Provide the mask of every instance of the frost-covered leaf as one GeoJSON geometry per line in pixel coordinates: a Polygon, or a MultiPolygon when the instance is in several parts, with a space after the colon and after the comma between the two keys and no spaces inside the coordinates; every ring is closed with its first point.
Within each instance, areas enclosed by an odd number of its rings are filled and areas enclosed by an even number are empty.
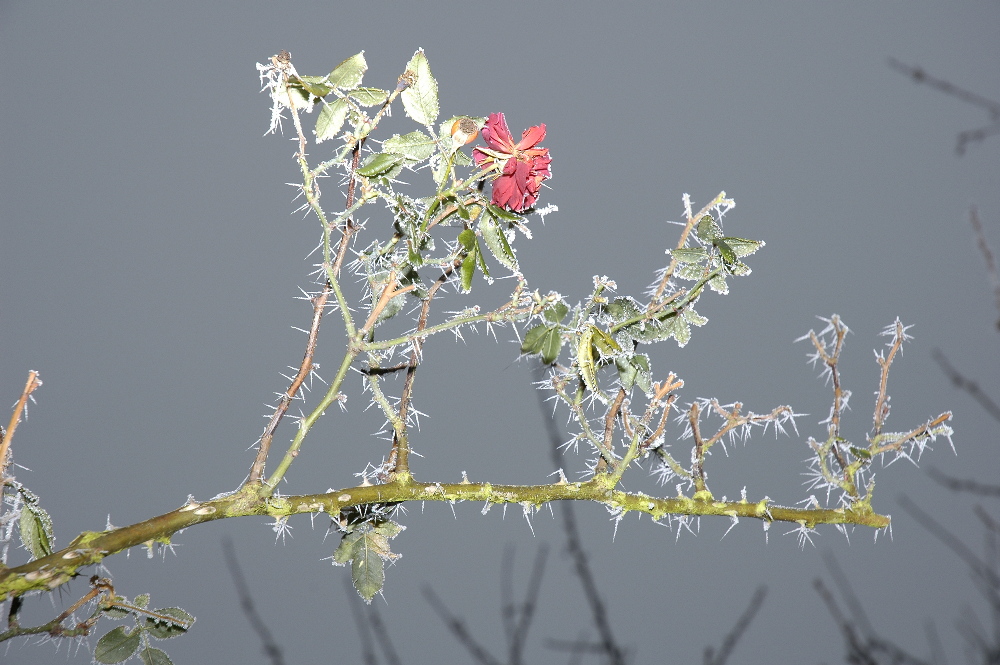
{"type": "Polygon", "coordinates": [[[726,266],[729,273],[735,276],[745,276],[751,274],[752,270],[748,265],[740,261],[737,261],[731,265],[726,266]]]}
{"type": "Polygon", "coordinates": [[[694,281],[702,278],[705,272],[705,267],[699,263],[688,263],[686,264],[681,264],[675,273],[678,278],[694,281]]]}
{"type": "Polygon", "coordinates": [[[406,527],[391,520],[385,520],[376,524],[373,529],[374,532],[387,539],[391,539],[396,537],[400,533],[406,529],[406,527]]]}
{"type": "Polygon", "coordinates": [[[619,357],[615,359],[616,366],[619,372],[619,379],[623,388],[627,390],[631,389],[634,385],[638,385],[641,390],[648,395],[652,393],[650,368],[648,356],[644,354],[637,354],[631,358],[619,357]]]}
{"type": "Polygon", "coordinates": [[[332,89],[326,82],[326,77],[312,76],[300,76],[296,79],[293,79],[292,84],[300,87],[311,95],[320,98],[329,94],[332,89]]]}
{"type": "Polygon", "coordinates": [[[521,352],[525,354],[533,355],[541,352],[544,338],[550,328],[540,324],[528,330],[521,345],[521,352]]]}
{"type": "Polygon", "coordinates": [[[339,98],[328,104],[324,103],[322,108],[317,118],[316,126],[314,132],[317,144],[334,138],[339,134],[349,111],[349,106],[345,99],[339,98]]]}
{"type": "Polygon", "coordinates": [[[388,176],[405,161],[405,157],[399,154],[382,152],[372,155],[366,159],[364,164],[356,170],[358,174],[367,177],[388,176]]]}
{"type": "Polygon", "coordinates": [[[709,287],[714,291],[723,295],[725,295],[729,292],[727,283],[724,275],[720,274],[713,278],[708,283],[709,287]]]}
{"type": "Polygon", "coordinates": [[[708,318],[703,316],[698,313],[691,307],[687,307],[680,312],[687,322],[698,327],[705,325],[708,321],[708,318]]]}
{"type": "Polygon", "coordinates": [[[558,357],[563,344],[563,338],[560,329],[554,326],[547,328],[541,346],[541,358],[543,363],[548,364],[554,363],[558,357]]]}
{"type": "Polygon", "coordinates": [[[735,263],[737,259],[736,255],[732,248],[721,238],[718,238],[713,241],[714,246],[718,249],[722,258],[724,264],[728,267],[735,263]]]}
{"type": "Polygon", "coordinates": [[[365,87],[359,87],[349,92],[348,96],[352,98],[356,103],[362,106],[369,107],[380,105],[385,103],[390,93],[388,91],[377,88],[365,87]]]}
{"type": "Polygon", "coordinates": [[[506,235],[494,218],[489,215],[485,215],[480,228],[485,243],[487,247],[496,259],[503,265],[512,271],[517,271],[518,265],[515,254],[508,242],[506,235]]]}
{"type": "Polygon", "coordinates": [[[158,639],[166,639],[176,637],[183,634],[189,630],[195,621],[195,617],[191,615],[181,608],[175,607],[155,609],[153,613],[158,617],[146,617],[144,626],[150,635],[158,639]]]}
{"type": "Polygon", "coordinates": [[[135,596],[133,604],[140,608],[147,608],[150,598],[150,594],[146,593],[135,596]]]}
{"type": "Polygon", "coordinates": [[[363,533],[359,531],[353,531],[344,535],[340,544],[335,551],[333,557],[333,562],[337,565],[344,565],[352,559],[354,548],[357,542],[363,537],[363,533]]]}
{"type": "Polygon", "coordinates": [[[366,602],[370,603],[374,596],[382,589],[385,579],[383,561],[374,550],[369,546],[366,539],[355,550],[355,555],[352,560],[352,580],[355,588],[359,594],[366,602]]]}
{"type": "Polygon", "coordinates": [[[31,555],[33,559],[39,559],[52,553],[54,540],[53,525],[52,520],[48,513],[40,506],[38,497],[26,489],[22,487],[20,491],[23,501],[18,524],[20,538],[24,547],[31,555]]]}
{"type": "Polygon", "coordinates": [[[407,115],[417,122],[431,128],[439,113],[438,96],[438,85],[432,74],[424,53],[421,48],[413,56],[407,66],[405,76],[410,76],[411,84],[401,92],[402,102],[407,115]]]}
{"type": "Polygon", "coordinates": [[[157,648],[149,646],[143,649],[139,652],[139,657],[143,665],[173,665],[172,661],[165,652],[157,648]]]}
{"type": "Polygon", "coordinates": [[[696,232],[698,236],[702,241],[709,242],[722,236],[722,229],[711,215],[704,215],[696,226],[696,232]]]}
{"type": "Polygon", "coordinates": [[[566,317],[569,311],[569,307],[565,302],[560,300],[543,311],[543,315],[546,321],[554,324],[559,323],[566,317]]]}
{"type": "Polygon", "coordinates": [[[608,332],[594,326],[593,331],[593,344],[603,357],[614,356],[623,350],[608,332]]]}
{"type": "Polygon", "coordinates": [[[133,656],[140,644],[141,636],[141,631],[137,629],[130,631],[124,625],[115,628],[100,638],[97,643],[94,650],[94,658],[96,662],[109,665],[122,662],[133,656]]]}
{"type": "Polygon", "coordinates": [[[664,328],[670,332],[670,335],[674,337],[680,347],[686,346],[691,337],[691,330],[687,321],[682,316],[677,316],[666,320],[664,328]]]}
{"type": "Polygon", "coordinates": [[[753,254],[759,249],[765,246],[764,242],[735,237],[725,237],[720,239],[724,241],[730,246],[737,257],[740,258],[753,254]]]}
{"type": "Polygon", "coordinates": [[[326,78],[329,85],[344,89],[350,89],[358,86],[362,83],[363,77],[368,68],[363,51],[348,58],[338,65],[326,78]]]}
{"type": "Polygon", "coordinates": [[[385,141],[383,145],[383,151],[387,153],[395,153],[405,156],[409,161],[420,162],[430,157],[436,149],[436,143],[431,137],[420,131],[414,131],[404,135],[395,135],[385,141]]]}
{"type": "Polygon", "coordinates": [[[707,250],[702,247],[697,247],[693,248],[681,248],[669,250],[671,256],[681,263],[697,263],[705,260],[708,256],[707,250]]]}

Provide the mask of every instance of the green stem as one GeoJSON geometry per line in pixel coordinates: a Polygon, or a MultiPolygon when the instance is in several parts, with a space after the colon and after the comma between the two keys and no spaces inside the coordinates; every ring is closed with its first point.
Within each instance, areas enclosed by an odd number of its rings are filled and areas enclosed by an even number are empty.
{"type": "Polygon", "coordinates": [[[358,352],[354,350],[350,350],[345,356],[327,392],[314,410],[299,422],[298,430],[283,458],[271,476],[260,489],[261,496],[269,496],[284,476],[291,464],[297,456],[304,440],[315,423],[325,412],[328,407],[338,398],[340,388],[358,352]]]}
{"type": "Polygon", "coordinates": [[[53,590],[78,575],[81,568],[99,563],[106,557],[140,545],[151,547],[156,543],[168,544],[173,534],[198,524],[227,518],[256,515],[278,518],[323,512],[336,517],[347,507],[410,501],[474,502],[494,504],[513,503],[537,507],[553,501],[568,500],[594,501],[616,511],[646,513],[658,520],[670,515],[712,515],[798,523],[810,528],[822,523],[856,525],[882,529],[890,525],[890,517],[876,514],[866,504],[844,509],[799,509],[772,505],[766,500],[755,503],[740,501],[700,501],[687,497],[661,498],[615,490],[607,486],[608,479],[604,476],[585,482],[522,486],[464,482],[460,483],[417,482],[407,477],[391,484],[359,486],[318,494],[277,497],[261,497],[249,486],[235,493],[202,503],[192,501],[180,508],[133,525],[100,532],[83,532],[62,550],[18,567],[0,569],[0,601],[30,593],[53,590]]]}

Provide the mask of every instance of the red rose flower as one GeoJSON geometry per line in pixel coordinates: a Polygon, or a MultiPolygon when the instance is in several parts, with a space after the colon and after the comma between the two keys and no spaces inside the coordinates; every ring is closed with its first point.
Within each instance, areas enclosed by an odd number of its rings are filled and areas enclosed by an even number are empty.
{"type": "Polygon", "coordinates": [[[481,169],[500,164],[500,173],[493,181],[492,204],[518,212],[533,206],[538,197],[541,183],[551,176],[549,149],[536,146],[544,139],[546,132],[544,124],[531,127],[523,132],[521,140],[515,143],[506,123],[504,113],[492,113],[481,131],[488,148],[477,147],[472,151],[475,162],[481,169]]]}

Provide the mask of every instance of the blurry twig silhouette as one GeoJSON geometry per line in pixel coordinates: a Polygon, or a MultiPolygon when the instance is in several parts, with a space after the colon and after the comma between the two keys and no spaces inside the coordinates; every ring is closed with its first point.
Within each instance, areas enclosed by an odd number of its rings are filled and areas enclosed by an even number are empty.
{"type": "Polygon", "coordinates": [[[956,153],[963,156],[969,143],[981,143],[991,136],[1000,134],[1000,102],[988,98],[969,91],[946,80],[931,76],[922,68],[906,64],[890,57],[888,61],[889,66],[907,75],[918,83],[928,85],[937,90],[972,105],[983,109],[989,114],[990,122],[982,127],[970,130],[965,130],[959,133],[957,138],[956,153]]]}
{"type": "Polygon", "coordinates": [[[222,540],[222,545],[227,567],[233,579],[239,597],[241,609],[254,631],[260,639],[263,652],[272,665],[283,665],[284,661],[281,647],[273,637],[266,621],[258,614],[246,580],[238,561],[232,539],[227,537],[222,540]]]}

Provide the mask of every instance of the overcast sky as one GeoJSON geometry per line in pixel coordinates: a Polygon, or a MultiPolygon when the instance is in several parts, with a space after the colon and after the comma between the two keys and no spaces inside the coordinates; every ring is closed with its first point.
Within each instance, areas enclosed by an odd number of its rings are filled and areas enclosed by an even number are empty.
{"type": "MultiPolygon", "coordinates": [[[[300,73],[321,74],[363,48],[370,66],[365,83],[390,88],[416,48],[423,47],[440,86],[442,117],[504,111],[513,131],[545,122],[554,175],[543,201],[559,206],[518,253],[533,288],[558,290],[574,302],[586,294],[596,273],[616,279],[622,293],[640,294],[676,237],[684,192],[701,205],[723,189],[737,201],[726,232],[768,242],[727,297],[709,295],[698,309],[711,320],[683,350],[667,343],[653,352],[657,371],[675,371],[688,383],[681,399],[712,396],[759,411],[790,403],[800,413],[798,437],[758,438],[711,460],[713,492],[793,504],[809,495],[800,483],[808,436],[822,437],[830,396],[794,340],[835,311],[852,327],[843,376],[855,395],[845,432],[860,441],[870,426],[879,331],[899,316],[916,338],[893,373],[891,429],[905,430],[952,408],[957,456],[940,443],[918,469],[903,463],[880,472],[875,509],[895,516],[891,539],[855,529],[849,543],[831,527],[801,552],[794,536],[745,521],[721,540],[729,521],[703,520],[697,538],[629,516],[616,531],[600,505],[576,509],[617,636],[639,663],[695,663],[706,645],[719,642],[759,585],[768,584],[770,597],[731,662],[838,662],[844,652],[835,627],[812,587],[826,550],[845,568],[877,629],[925,656],[924,625],[935,620],[952,663],[963,658],[954,623],[965,606],[984,611],[964,567],[900,507],[907,495],[975,547],[983,541],[968,498],[949,494],[926,477],[926,468],[996,483],[996,427],[970,397],[953,389],[932,358],[934,348],[995,396],[1000,396],[998,316],[967,217],[977,204],[988,236],[1000,251],[1000,138],[955,154],[956,133],[987,123],[984,112],[912,81],[887,65],[892,57],[993,99],[1000,97],[1000,5],[994,0],[935,2],[574,3],[322,2],[29,3],[0,0],[0,51],[6,64],[0,107],[0,403],[13,404],[30,368],[45,382],[13,445],[18,479],[37,492],[54,519],[60,547],[82,530],[128,524],[239,486],[285,366],[300,362],[309,309],[295,298],[308,281],[319,225],[294,213],[291,136],[266,136],[269,101],[260,91],[255,64],[286,48],[300,73]]],[[[167,645],[175,663],[265,663],[223,564],[221,540],[228,533],[289,663],[358,663],[361,652],[341,569],[329,565],[336,540],[323,540],[327,520],[293,519],[293,538],[278,546],[266,520],[248,518],[204,525],[177,536],[176,556],[119,555],[106,562],[122,594],[152,593],[154,605],[181,605],[199,617],[192,633],[167,645]]],[[[565,555],[560,521],[539,513],[530,531],[519,511],[480,513],[480,506],[411,505],[379,607],[406,664],[469,661],[419,594],[428,584],[501,655],[499,565],[505,546],[517,546],[517,581],[524,585],[537,546],[552,546],[528,661],[562,662],[544,647],[544,638],[574,639],[591,625],[565,555]]],[[[552,471],[528,362],[515,363],[517,346],[468,335],[463,345],[444,338],[428,344],[416,398],[423,413],[415,472],[422,479],[539,483],[552,471]]],[[[356,473],[386,452],[356,380],[348,386],[349,408],[309,439],[282,492],[300,494],[353,485],[356,473]]],[[[67,662],[65,651],[15,644],[6,653],[13,663],[67,662]]],[[[320,360],[335,367],[340,334],[328,327],[320,360]]],[[[48,601],[32,600],[34,618],[52,617],[48,601]]],[[[71,602],[86,588],[79,581],[58,602],[71,602]]]]}

